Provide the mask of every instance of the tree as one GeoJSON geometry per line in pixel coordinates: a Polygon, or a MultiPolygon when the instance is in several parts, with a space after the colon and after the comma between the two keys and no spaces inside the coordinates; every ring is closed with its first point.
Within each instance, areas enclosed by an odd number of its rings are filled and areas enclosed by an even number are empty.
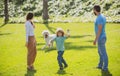
{"type": "Polygon", "coordinates": [[[47,22],[49,18],[48,11],[48,0],[43,0],[43,19],[46,24],[46,20],[47,22]]]}
{"type": "Polygon", "coordinates": [[[4,13],[5,17],[4,22],[5,24],[8,23],[9,19],[8,8],[8,6],[9,0],[4,0],[4,13]]]}

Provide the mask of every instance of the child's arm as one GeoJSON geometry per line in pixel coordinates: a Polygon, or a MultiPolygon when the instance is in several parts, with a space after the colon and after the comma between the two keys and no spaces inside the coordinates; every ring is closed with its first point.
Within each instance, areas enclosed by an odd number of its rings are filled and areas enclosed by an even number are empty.
{"type": "Polygon", "coordinates": [[[71,30],[67,29],[67,34],[66,32],[65,37],[70,37],[70,31],[71,30]]]}
{"type": "Polygon", "coordinates": [[[50,46],[50,44],[56,39],[54,38],[50,40],[48,45],[50,46]]]}

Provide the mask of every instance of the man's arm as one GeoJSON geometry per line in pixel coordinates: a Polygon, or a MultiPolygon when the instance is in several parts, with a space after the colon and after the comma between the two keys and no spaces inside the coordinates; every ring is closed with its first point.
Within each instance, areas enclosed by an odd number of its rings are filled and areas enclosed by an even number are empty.
{"type": "Polygon", "coordinates": [[[98,34],[97,32],[96,37],[93,43],[95,46],[96,44],[96,43],[98,40],[102,31],[102,25],[98,25],[98,34]]]}

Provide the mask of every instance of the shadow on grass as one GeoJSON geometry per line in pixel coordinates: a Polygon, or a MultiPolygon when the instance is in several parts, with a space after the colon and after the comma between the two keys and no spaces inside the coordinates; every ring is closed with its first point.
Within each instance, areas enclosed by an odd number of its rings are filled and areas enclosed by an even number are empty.
{"type": "Polygon", "coordinates": [[[37,72],[35,71],[31,71],[27,70],[27,74],[26,72],[25,76],[35,76],[33,75],[37,72]]]}
{"type": "Polygon", "coordinates": [[[57,74],[61,75],[59,76],[67,74],[68,76],[72,76],[74,74],[72,73],[66,73],[66,71],[64,70],[59,70],[58,69],[57,74]]]}
{"type": "Polygon", "coordinates": [[[45,38],[43,36],[39,36],[38,38],[45,38]]]}
{"type": "Polygon", "coordinates": [[[45,45],[45,43],[38,43],[37,41],[37,46],[41,45],[45,45]]]}
{"type": "Polygon", "coordinates": [[[90,42],[90,43],[94,41],[95,40],[89,40],[85,42],[90,42]]]}
{"type": "Polygon", "coordinates": [[[97,47],[95,46],[90,45],[92,46],[89,45],[80,45],[82,46],[76,45],[72,45],[72,43],[71,42],[67,42],[66,44],[65,42],[65,49],[68,50],[73,50],[71,49],[82,51],[88,49],[92,49],[97,47]]]}
{"type": "Polygon", "coordinates": [[[49,23],[44,23],[47,29],[54,34],[56,29],[57,28],[51,27],[49,25],[49,23]]]}
{"type": "Polygon", "coordinates": [[[66,71],[64,70],[59,70],[58,69],[57,74],[62,75],[66,74],[66,71]]]}
{"type": "Polygon", "coordinates": [[[101,69],[101,76],[112,76],[112,74],[108,71],[102,71],[101,69]]]}
{"type": "Polygon", "coordinates": [[[70,38],[81,38],[91,36],[93,35],[80,35],[82,36],[78,35],[74,35],[76,36],[70,36],[70,38]]]}
{"type": "Polygon", "coordinates": [[[0,28],[1,28],[6,25],[5,23],[1,25],[0,24],[0,28]]]}
{"type": "Polygon", "coordinates": [[[6,35],[10,35],[12,33],[0,33],[0,36],[6,35]]]}
{"type": "Polygon", "coordinates": [[[57,49],[53,47],[53,48],[48,49],[50,48],[46,48],[42,50],[41,48],[37,48],[38,51],[45,51],[43,52],[48,53],[57,49]]]}

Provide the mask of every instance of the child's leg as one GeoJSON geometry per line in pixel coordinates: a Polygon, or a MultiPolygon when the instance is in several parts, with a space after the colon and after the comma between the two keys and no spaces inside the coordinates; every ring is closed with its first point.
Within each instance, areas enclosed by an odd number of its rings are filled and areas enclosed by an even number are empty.
{"type": "MultiPolygon", "coordinates": [[[[66,67],[67,65],[67,64],[64,58],[62,57],[62,62],[66,67]]],[[[63,52],[62,56],[63,56],[64,52],[63,52]]]]}
{"type": "Polygon", "coordinates": [[[67,65],[67,64],[63,57],[62,58],[62,62],[66,67],[67,65]]]}
{"type": "Polygon", "coordinates": [[[58,63],[60,68],[63,68],[62,62],[62,58],[63,52],[62,51],[58,51],[58,58],[57,56],[58,63]]]}

